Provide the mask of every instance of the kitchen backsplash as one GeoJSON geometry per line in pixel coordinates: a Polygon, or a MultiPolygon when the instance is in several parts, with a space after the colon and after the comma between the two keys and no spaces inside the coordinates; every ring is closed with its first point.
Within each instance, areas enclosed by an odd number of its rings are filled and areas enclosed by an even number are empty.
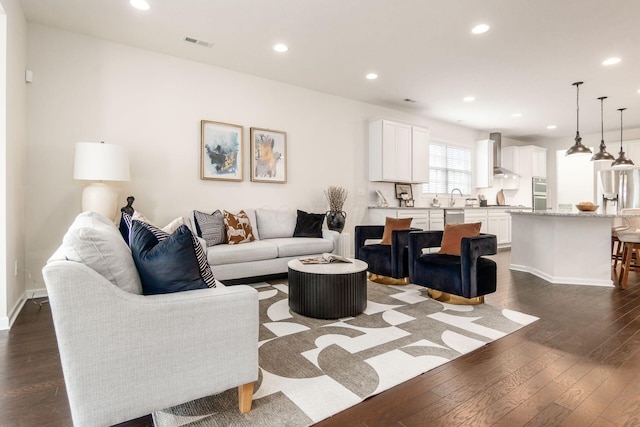
{"type": "MultiPolygon", "coordinates": [[[[400,202],[395,196],[395,183],[373,182],[369,182],[369,206],[379,206],[379,198],[376,191],[380,191],[388,202],[389,207],[396,207],[400,206],[400,202]]],[[[488,205],[497,205],[496,198],[497,194],[503,187],[503,183],[501,178],[494,178],[494,184],[492,187],[475,190],[471,196],[466,196],[460,197],[457,193],[454,198],[456,207],[464,206],[466,197],[477,198],[478,195],[484,195],[487,200],[488,205]]],[[[505,204],[513,206],[519,205],[531,207],[532,202],[530,198],[530,192],[524,191],[522,185],[530,186],[530,183],[524,184],[521,181],[519,189],[504,189],[505,204]]],[[[430,207],[435,194],[422,194],[422,184],[413,184],[412,187],[415,207],[430,207]]],[[[448,207],[450,196],[449,194],[438,194],[437,196],[441,207],[448,207]]]]}

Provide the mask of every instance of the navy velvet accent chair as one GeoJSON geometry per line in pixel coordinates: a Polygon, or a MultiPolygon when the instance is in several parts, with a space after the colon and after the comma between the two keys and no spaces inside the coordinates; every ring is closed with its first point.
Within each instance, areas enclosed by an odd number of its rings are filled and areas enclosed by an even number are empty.
{"type": "Polygon", "coordinates": [[[418,231],[421,229],[415,228],[404,230],[392,230],[391,245],[373,244],[364,244],[368,240],[377,240],[382,239],[385,226],[381,225],[361,225],[355,227],[355,258],[363,261],[368,264],[368,272],[373,275],[382,277],[370,277],[370,280],[387,284],[400,284],[400,282],[406,282],[409,275],[408,262],[408,239],[410,231],[418,231]],[[395,282],[390,279],[398,279],[395,282]]]}
{"type": "Polygon", "coordinates": [[[449,301],[453,303],[476,303],[483,302],[483,296],[496,291],[497,273],[497,264],[492,260],[482,256],[497,254],[497,239],[495,235],[481,233],[479,236],[462,238],[460,256],[435,253],[423,253],[423,249],[440,247],[444,231],[423,231],[410,233],[408,242],[409,274],[411,283],[423,286],[449,295],[453,295],[474,301],[463,302],[449,301]]]}

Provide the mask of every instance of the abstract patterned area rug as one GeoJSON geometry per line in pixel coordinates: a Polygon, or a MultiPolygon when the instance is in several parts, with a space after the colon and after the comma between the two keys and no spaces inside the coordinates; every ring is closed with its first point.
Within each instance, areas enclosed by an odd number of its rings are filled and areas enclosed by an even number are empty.
{"type": "Polygon", "coordinates": [[[260,317],[259,378],[254,391],[252,410],[244,415],[239,412],[236,389],[153,413],[154,422],[157,427],[254,426],[308,426],[361,402],[368,397],[375,395],[515,331],[535,321],[536,317],[510,310],[496,308],[487,304],[472,306],[456,306],[438,302],[427,297],[425,288],[416,285],[386,286],[368,282],[367,305],[365,312],[355,317],[336,320],[312,319],[289,311],[287,284],[269,285],[265,283],[255,286],[260,293],[260,317]]]}

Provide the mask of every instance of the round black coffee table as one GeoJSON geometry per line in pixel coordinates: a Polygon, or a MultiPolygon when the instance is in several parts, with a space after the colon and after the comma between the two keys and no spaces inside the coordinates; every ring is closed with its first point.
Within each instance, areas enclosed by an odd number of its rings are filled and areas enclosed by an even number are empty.
{"type": "Polygon", "coordinates": [[[311,264],[306,265],[297,260],[288,261],[289,307],[296,313],[311,317],[323,319],[333,319],[354,316],[363,312],[367,304],[367,279],[366,274],[368,266],[365,262],[351,258],[352,263],[311,264]]]}

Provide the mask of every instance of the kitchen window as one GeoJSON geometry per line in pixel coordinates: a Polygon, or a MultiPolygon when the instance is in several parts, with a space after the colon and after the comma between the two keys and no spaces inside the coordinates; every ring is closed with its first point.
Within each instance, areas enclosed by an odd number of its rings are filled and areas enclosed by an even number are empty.
{"type": "Polygon", "coordinates": [[[423,184],[423,193],[436,194],[449,194],[455,188],[459,188],[465,196],[471,194],[471,178],[472,174],[471,155],[471,149],[453,146],[433,141],[429,144],[429,184],[423,184]]]}

